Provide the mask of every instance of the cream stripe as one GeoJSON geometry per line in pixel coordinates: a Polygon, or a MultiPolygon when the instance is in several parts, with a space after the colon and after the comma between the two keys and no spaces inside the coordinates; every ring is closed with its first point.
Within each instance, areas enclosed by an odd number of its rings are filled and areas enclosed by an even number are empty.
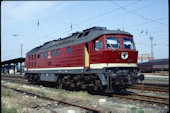
{"type": "Polygon", "coordinates": [[[100,69],[104,67],[137,67],[137,64],[135,63],[108,63],[108,66],[107,63],[99,63],[97,64],[90,64],[90,68],[95,69],[100,69]]]}
{"type": "MultiPolygon", "coordinates": [[[[135,63],[108,63],[108,66],[107,63],[99,63],[97,64],[90,64],[90,68],[93,69],[101,69],[105,67],[137,67],[137,64],[135,63]]],[[[84,67],[62,67],[58,68],[39,68],[27,69],[30,70],[58,70],[73,69],[84,69],[84,67]]]]}
{"type": "Polygon", "coordinates": [[[58,68],[39,68],[27,69],[30,70],[58,70],[71,69],[83,69],[85,67],[62,67],[58,68]]]}

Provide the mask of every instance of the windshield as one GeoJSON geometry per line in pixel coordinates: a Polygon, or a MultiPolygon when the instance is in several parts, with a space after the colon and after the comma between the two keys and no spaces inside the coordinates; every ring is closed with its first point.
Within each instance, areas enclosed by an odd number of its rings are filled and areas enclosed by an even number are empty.
{"type": "Polygon", "coordinates": [[[107,48],[115,49],[120,48],[121,48],[120,39],[117,37],[108,37],[106,38],[106,42],[107,48]]]}
{"type": "Polygon", "coordinates": [[[123,38],[123,42],[125,50],[126,49],[134,49],[134,44],[132,39],[130,38],[123,38]]]}

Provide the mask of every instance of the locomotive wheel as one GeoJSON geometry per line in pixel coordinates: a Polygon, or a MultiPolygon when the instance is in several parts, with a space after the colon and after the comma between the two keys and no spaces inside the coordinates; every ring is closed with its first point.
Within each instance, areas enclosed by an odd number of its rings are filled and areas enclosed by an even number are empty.
{"type": "Polygon", "coordinates": [[[103,90],[100,80],[96,80],[98,81],[95,81],[95,85],[94,90],[95,90],[97,94],[99,94],[103,93],[103,90]]]}
{"type": "Polygon", "coordinates": [[[94,75],[92,81],[91,79],[91,83],[88,87],[88,92],[92,94],[102,94],[104,92],[104,88],[102,86],[100,81],[98,77],[94,75]],[[97,80],[96,81],[96,79],[97,79],[97,80]]]}
{"type": "Polygon", "coordinates": [[[35,84],[39,84],[40,82],[40,76],[38,75],[37,74],[35,84]]]}
{"type": "Polygon", "coordinates": [[[61,89],[62,89],[62,83],[61,76],[59,76],[56,83],[56,88],[61,89]]]}
{"type": "Polygon", "coordinates": [[[31,76],[29,74],[25,74],[27,75],[25,76],[29,83],[30,81],[31,83],[31,76]]]}
{"type": "Polygon", "coordinates": [[[25,76],[28,81],[29,83],[30,81],[30,75],[28,74],[25,76]]]}
{"type": "Polygon", "coordinates": [[[33,77],[32,75],[32,79],[31,83],[35,85],[39,84],[40,79],[38,75],[34,75],[33,77]]]}
{"type": "Polygon", "coordinates": [[[71,88],[75,88],[76,85],[73,83],[71,83],[70,86],[71,88]]]}
{"type": "Polygon", "coordinates": [[[88,93],[93,94],[94,94],[94,84],[90,84],[90,87],[89,85],[87,89],[88,93]]]}

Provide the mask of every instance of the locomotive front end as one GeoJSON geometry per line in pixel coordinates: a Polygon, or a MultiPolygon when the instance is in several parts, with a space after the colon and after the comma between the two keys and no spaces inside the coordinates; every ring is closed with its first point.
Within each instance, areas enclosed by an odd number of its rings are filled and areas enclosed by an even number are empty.
{"type": "Polygon", "coordinates": [[[107,63],[105,67],[103,68],[105,71],[105,77],[107,80],[107,87],[106,89],[110,91],[115,90],[120,90],[125,89],[131,86],[136,85],[139,79],[143,81],[144,77],[143,75],[138,76],[139,68],[138,70],[137,63],[138,51],[136,50],[134,42],[132,36],[122,35],[105,35],[104,38],[106,47],[104,51],[105,57],[107,63]]]}
{"type": "Polygon", "coordinates": [[[139,78],[137,70],[138,70],[137,68],[133,67],[116,67],[114,68],[107,68],[106,71],[108,75],[109,79],[110,86],[109,89],[112,90],[112,89],[115,90],[120,90],[125,89],[131,86],[136,85],[139,78]]]}

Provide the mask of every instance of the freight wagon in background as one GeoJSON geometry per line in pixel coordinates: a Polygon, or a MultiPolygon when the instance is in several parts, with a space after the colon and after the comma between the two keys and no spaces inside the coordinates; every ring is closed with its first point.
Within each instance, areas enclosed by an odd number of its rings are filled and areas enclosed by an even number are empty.
{"type": "Polygon", "coordinates": [[[148,62],[140,63],[138,64],[138,68],[139,67],[141,72],[149,72],[164,71],[169,71],[169,59],[157,59],[153,60],[149,60],[148,62]]]}

